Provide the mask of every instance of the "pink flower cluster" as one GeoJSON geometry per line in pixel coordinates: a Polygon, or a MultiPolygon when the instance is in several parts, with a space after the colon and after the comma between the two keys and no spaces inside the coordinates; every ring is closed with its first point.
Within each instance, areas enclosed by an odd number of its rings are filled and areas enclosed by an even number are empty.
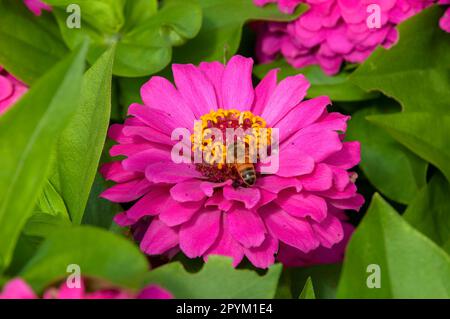
{"type": "MultiPolygon", "coordinates": [[[[396,25],[432,4],[435,0],[303,0],[310,8],[295,21],[288,23],[263,23],[258,28],[257,57],[262,62],[273,61],[280,52],[292,66],[299,68],[314,64],[320,65],[326,74],[332,75],[338,72],[343,62],[358,63],[363,62],[378,45],[388,48],[395,44],[398,38],[396,25]],[[379,25],[372,23],[377,22],[372,15],[375,11],[368,10],[368,7],[374,8],[375,4],[380,11],[379,25]]],[[[254,0],[256,5],[261,5],[270,1],[254,0]]],[[[282,8],[290,8],[285,0],[282,8]]],[[[301,1],[289,1],[291,6],[301,1]]],[[[282,6],[282,1],[278,0],[280,7],[282,6]]]]}
{"type": "Polygon", "coordinates": [[[51,11],[51,7],[40,0],[23,0],[25,4],[31,12],[32,11],[36,16],[40,16],[41,15],[43,10],[50,11],[51,11]]]}
{"type": "MultiPolygon", "coordinates": [[[[43,299],[172,299],[173,297],[169,292],[155,285],[151,285],[143,289],[140,293],[136,295],[121,289],[101,289],[90,292],[87,291],[84,280],[81,282],[80,288],[70,288],[63,282],[58,289],[54,288],[50,288],[45,291],[43,295],[43,299]]],[[[6,283],[0,295],[0,299],[39,299],[39,298],[25,281],[19,278],[15,278],[6,283]]]]}
{"type": "Polygon", "coordinates": [[[4,114],[27,90],[27,87],[21,82],[8,73],[0,66],[0,115],[4,114]]]}
{"type": "Polygon", "coordinates": [[[336,112],[328,113],[329,98],[325,96],[303,101],[310,84],[303,75],[289,77],[277,83],[277,70],[271,70],[255,89],[252,83],[253,60],[236,55],[225,65],[218,62],[172,66],[176,86],[162,77],[154,76],[140,89],[144,105],[134,104],[129,107],[129,117],[123,125],[116,124],[110,128],[109,137],[119,143],[110,149],[110,155],[123,157],[102,167],[101,172],[106,179],[117,183],[101,195],[112,202],[131,203],[128,210],[116,216],[115,221],[120,225],[144,230],[139,247],[149,255],[172,255],[180,251],[190,258],[203,257],[206,261],[209,255],[222,255],[232,257],[236,266],[246,256],[255,267],[266,268],[275,262],[275,258],[289,265],[304,265],[319,262],[336,262],[340,260],[351,228],[345,221],[344,209],[358,210],[364,202],[355,185],[356,174],[348,171],[360,162],[360,146],[358,142],[343,142],[348,117],[336,112]],[[174,163],[170,152],[177,141],[171,140],[172,132],[177,128],[187,128],[192,134],[195,121],[201,119],[207,128],[244,128],[261,123],[270,128],[278,128],[280,133],[279,168],[275,174],[261,175],[261,163],[255,163],[256,182],[251,188],[243,184],[233,167],[204,163],[200,164],[174,163]]]}

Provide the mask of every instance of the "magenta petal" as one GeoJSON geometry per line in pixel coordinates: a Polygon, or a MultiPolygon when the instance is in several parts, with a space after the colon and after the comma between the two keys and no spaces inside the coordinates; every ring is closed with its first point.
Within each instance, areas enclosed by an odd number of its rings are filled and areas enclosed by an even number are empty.
{"type": "Polygon", "coordinates": [[[262,269],[269,268],[275,261],[275,255],[278,250],[278,240],[274,239],[271,235],[267,235],[264,241],[261,245],[257,247],[245,248],[245,255],[255,267],[262,268],[262,269]]]}
{"type": "Polygon", "coordinates": [[[313,157],[304,154],[300,152],[301,148],[289,147],[290,148],[281,149],[279,157],[279,168],[275,175],[286,177],[291,177],[303,175],[311,173],[314,169],[314,161],[313,157]]]}
{"type": "Polygon", "coordinates": [[[188,222],[182,225],[179,232],[180,242],[180,248],[189,258],[194,258],[202,256],[212,245],[218,236],[220,228],[220,219],[222,213],[218,210],[203,210],[198,213],[188,222]]]}
{"type": "Polygon", "coordinates": [[[227,199],[231,201],[232,200],[238,201],[244,203],[246,208],[249,209],[253,208],[258,202],[260,198],[260,191],[256,188],[245,188],[241,187],[239,188],[235,188],[231,186],[225,186],[223,190],[223,196],[227,199]]]}
{"type": "Polygon", "coordinates": [[[138,221],[127,216],[126,212],[121,212],[123,213],[116,214],[113,219],[115,223],[122,227],[124,227],[132,225],[138,221]]]}
{"type": "Polygon", "coordinates": [[[163,211],[159,215],[160,220],[164,222],[167,225],[171,227],[179,225],[188,221],[202,206],[204,201],[192,202],[181,203],[176,201],[169,197],[169,198],[165,203],[163,211]]]}
{"type": "Polygon", "coordinates": [[[218,192],[215,192],[210,198],[209,197],[205,204],[205,207],[214,206],[221,210],[225,212],[229,210],[232,206],[233,202],[229,200],[224,198],[223,195],[222,191],[218,192]]]}
{"type": "Polygon", "coordinates": [[[262,114],[269,99],[275,89],[277,85],[277,76],[279,69],[273,69],[267,73],[267,75],[263,78],[255,89],[255,102],[252,111],[253,114],[258,115],[262,114]]]}
{"type": "Polygon", "coordinates": [[[313,224],[312,225],[314,232],[321,243],[321,245],[327,248],[331,248],[335,244],[340,242],[343,238],[344,234],[341,222],[335,216],[329,215],[326,219],[319,223],[313,224]]]}
{"type": "Polygon", "coordinates": [[[307,132],[301,130],[283,143],[281,147],[280,156],[281,160],[286,152],[286,149],[294,153],[298,153],[300,149],[302,153],[313,158],[316,163],[320,162],[331,155],[341,150],[343,146],[338,133],[333,131],[307,132]]]}
{"type": "Polygon", "coordinates": [[[302,190],[301,189],[301,185],[296,177],[287,177],[287,178],[275,175],[269,175],[261,177],[257,181],[256,186],[263,189],[276,194],[282,190],[290,188],[294,188],[298,191],[302,190]]]}
{"type": "Polygon", "coordinates": [[[204,193],[209,197],[210,197],[214,194],[214,190],[217,188],[221,188],[227,185],[231,185],[232,184],[232,180],[227,180],[226,182],[220,183],[207,182],[207,181],[201,183],[200,186],[204,193]]]}
{"type": "Polygon", "coordinates": [[[233,266],[236,267],[240,263],[244,256],[243,248],[234,238],[229,231],[227,223],[224,220],[226,215],[222,214],[223,215],[222,222],[222,226],[219,233],[218,237],[215,243],[211,246],[207,252],[204,257],[207,262],[208,256],[213,255],[230,256],[233,260],[233,266]]]}
{"type": "Polygon", "coordinates": [[[140,244],[140,247],[142,251],[150,255],[157,255],[162,254],[174,247],[178,244],[179,240],[177,231],[174,229],[169,227],[158,219],[154,219],[151,223],[146,232],[140,244]]]}
{"type": "Polygon", "coordinates": [[[263,215],[264,221],[271,235],[281,241],[289,245],[297,248],[304,252],[307,252],[318,247],[320,243],[317,239],[310,224],[304,220],[296,218],[288,214],[275,205],[271,205],[269,204],[260,210],[263,215]]]}
{"type": "Polygon", "coordinates": [[[170,193],[173,199],[180,202],[199,201],[205,197],[204,191],[200,187],[202,181],[198,180],[193,180],[191,181],[187,181],[178,183],[170,189],[170,193]]]}
{"type": "Polygon", "coordinates": [[[144,179],[140,180],[133,180],[129,182],[124,183],[115,185],[103,192],[100,196],[113,202],[121,203],[126,202],[130,202],[136,200],[147,192],[151,186],[151,185],[147,180],[144,179]]]}
{"type": "Polygon", "coordinates": [[[302,218],[309,217],[319,222],[324,220],[327,215],[327,204],[325,200],[321,197],[310,194],[298,193],[284,192],[280,194],[276,202],[283,210],[293,216],[302,218]]]}
{"type": "Polygon", "coordinates": [[[151,285],[146,287],[138,294],[137,299],[172,299],[174,298],[172,294],[168,291],[156,285],[151,285]]]}
{"type": "Polygon", "coordinates": [[[156,183],[176,183],[195,178],[202,178],[201,172],[197,171],[194,164],[178,164],[171,162],[161,162],[159,163],[155,163],[148,166],[145,171],[146,178],[151,182],[156,183]]]}
{"type": "Polygon", "coordinates": [[[343,169],[349,169],[357,165],[360,161],[360,143],[355,141],[356,142],[344,142],[341,150],[335,153],[328,157],[325,161],[330,164],[343,169]]]}
{"type": "Polygon", "coordinates": [[[253,60],[250,58],[246,58],[236,55],[238,56],[233,56],[227,64],[223,75],[222,84],[222,104],[225,109],[250,110],[254,99],[254,91],[252,81],[252,76],[253,60]]]}
{"type": "Polygon", "coordinates": [[[127,211],[127,217],[132,219],[137,220],[145,216],[154,216],[160,214],[165,211],[166,203],[170,198],[169,194],[166,187],[153,187],[127,211]]]}
{"type": "Polygon", "coordinates": [[[173,64],[172,69],[175,83],[184,100],[185,100],[193,112],[196,118],[198,118],[212,110],[217,109],[218,103],[213,85],[200,69],[191,64],[173,64]]]}
{"type": "Polygon", "coordinates": [[[15,278],[6,283],[0,295],[0,299],[37,299],[37,297],[31,288],[26,282],[19,278],[15,278]]]}
{"type": "Polygon", "coordinates": [[[365,200],[363,196],[359,194],[355,194],[355,195],[349,198],[341,199],[330,199],[329,202],[335,207],[341,209],[345,209],[359,211],[359,210],[362,206],[364,204],[365,200]]]}
{"type": "Polygon", "coordinates": [[[0,76],[0,101],[2,101],[6,99],[12,95],[14,91],[14,88],[12,83],[8,78],[1,75],[0,76]]]}
{"type": "Polygon", "coordinates": [[[112,162],[103,164],[100,170],[100,172],[106,180],[110,180],[115,182],[118,183],[122,183],[127,182],[138,177],[137,173],[124,170],[121,162],[112,162]]]}
{"type": "Polygon", "coordinates": [[[217,106],[221,108],[222,106],[222,80],[225,67],[222,63],[216,61],[214,62],[204,62],[200,63],[199,68],[209,80],[213,84],[218,104],[217,106]]]}
{"type": "Polygon", "coordinates": [[[254,212],[250,210],[238,207],[235,207],[226,213],[226,221],[229,230],[233,237],[238,241],[245,247],[256,247],[261,245],[265,238],[265,234],[266,232],[265,227],[260,217],[254,212]]]}
{"type": "MultiPolygon", "coordinates": [[[[66,282],[63,282],[59,287],[56,298],[59,299],[71,299],[78,300],[83,299],[86,297],[85,290],[85,285],[83,281],[83,279],[79,288],[76,287],[74,288],[69,287],[66,282]]],[[[44,294],[44,299],[52,299],[51,292],[52,291],[48,292],[50,293],[44,294]]]]}
{"type": "Polygon", "coordinates": [[[142,86],[141,91],[142,101],[148,106],[154,109],[161,110],[177,118],[180,124],[185,125],[182,127],[191,128],[195,119],[192,110],[188,108],[180,93],[176,90],[172,83],[163,77],[153,76],[149,81],[142,86]]]}
{"type": "Polygon", "coordinates": [[[329,98],[325,96],[315,98],[302,102],[293,109],[277,123],[273,126],[279,128],[280,132],[280,140],[281,142],[299,130],[315,122],[325,111],[327,105],[332,104],[329,98]]]}
{"type": "Polygon", "coordinates": [[[331,188],[333,183],[333,172],[329,166],[325,164],[320,163],[315,166],[314,171],[310,174],[299,177],[299,180],[302,185],[303,189],[310,191],[322,191],[327,190],[331,188]]]}
{"type": "Polygon", "coordinates": [[[151,148],[153,149],[147,149],[144,151],[128,156],[128,158],[122,161],[122,165],[125,170],[130,171],[135,171],[144,173],[149,165],[154,163],[163,161],[168,163],[170,160],[170,154],[168,150],[166,150],[151,148]]]}
{"type": "Polygon", "coordinates": [[[270,124],[276,123],[284,116],[304,98],[306,94],[306,92],[310,85],[304,76],[300,74],[301,75],[291,76],[286,78],[280,82],[269,99],[262,115],[263,118],[270,124]]]}

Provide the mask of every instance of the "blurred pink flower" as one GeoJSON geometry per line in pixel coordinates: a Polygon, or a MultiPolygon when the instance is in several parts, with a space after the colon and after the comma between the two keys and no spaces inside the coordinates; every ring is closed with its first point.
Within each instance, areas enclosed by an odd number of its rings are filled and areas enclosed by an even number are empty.
{"type": "Polygon", "coordinates": [[[356,175],[347,171],[360,162],[360,146],[358,142],[342,142],[348,116],[327,111],[330,100],[325,96],[303,101],[310,84],[303,75],[289,77],[277,83],[277,70],[270,71],[254,90],[252,82],[253,60],[235,55],[225,66],[219,62],[203,63],[199,66],[174,64],[172,68],[176,87],[163,77],[154,76],[140,89],[144,105],[132,104],[129,108],[129,117],[124,124],[111,126],[108,136],[119,143],[110,149],[111,156],[122,156],[120,160],[104,165],[100,171],[106,179],[118,183],[102,194],[103,198],[120,203],[134,203],[128,210],[116,216],[115,221],[122,226],[133,226],[141,235],[137,236],[142,250],[150,255],[172,255],[180,250],[189,258],[204,257],[215,254],[233,257],[235,266],[246,256],[255,267],[266,268],[275,262],[275,255],[284,247],[290,247],[301,256],[321,248],[332,249],[344,239],[344,209],[359,210],[365,199],[358,193],[354,182],[356,175]],[[201,119],[204,129],[247,128],[253,126],[278,128],[280,134],[279,169],[275,174],[261,175],[261,163],[255,163],[256,183],[249,188],[242,181],[233,166],[204,163],[197,164],[175,164],[171,158],[171,149],[178,141],[170,140],[173,129],[186,127],[192,135],[195,120],[201,119]]]}
{"type": "Polygon", "coordinates": [[[27,87],[21,82],[8,73],[0,66],[0,115],[4,114],[27,90],[27,87]]]}
{"type": "Polygon", "coordinates": [[[23,0],[25,4],[31,12],[32,11],[36,16],[40,16],[42,14],[42,10],[51,11],[51,7],[40,0],[23,0]]]}
{"type": "MultiPolygon", "coordinates": [[[[263,23],[258,27],[257,56],[262,63],[274,60],[280,52],[292,66],[299,68],[314,64],[320,65],[324,72],[330,75],[337,73],[343,62],[362,63],[373,51],[379,45],[388,48],[395,44],[398,38],[396,25],[432,4],[434,0],[305,0],[301,2],[309,5],[310,9],[296,20],[289,23],[279,23],[275,22],[263,23]],[[377,27],[372,19],[374,11],[368,9],[370,5],[377,5],[380,10],[380,23],[377,27]]],[[[254,0],[258,6],[263,2],[254,0]]]]}
{"type": "MultiPolygon", "coordinates": [[[[45,291],[43,295],[43,299],[170,299],[174,297],[171,294],[165,290],[155,285],[152,285],[145,288],[137,295],[125,291],[120,289],[101,289],[91,292],[86,291],[85,283],[82,280],[80,288],[69,288],[64,281],[61,285],[59,289],[55,288],[50,288],[45,291]]],[[[28,284],[20,278],[15,278],[6,283],[0,295],[0,299],[39,299],[28,284]]]]}
{"type": "MultiPolygon", "coordinates": [[[[447,8],[445,14],[444,12],[444,16],[440,19],[440,28],[447,32],[450,33],[450,8],[447,8]]],[[[439,0],[438,3],[442,5],[450,5],[450,0],[439,0]]]]}

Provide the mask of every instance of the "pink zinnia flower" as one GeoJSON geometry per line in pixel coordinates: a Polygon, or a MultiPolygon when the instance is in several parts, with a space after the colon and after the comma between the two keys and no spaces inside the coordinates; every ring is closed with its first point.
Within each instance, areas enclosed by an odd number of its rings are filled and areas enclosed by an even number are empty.
{"type": "MultiPolygon", "coordinates": [[[[440,20],[440,28],[447,32],[450,33],[450,8],[447,8],[447,9],[444,14],[444,15],[440,20]]],[[[438,3],[442,5],[450,5],[450,0],[439,0],[438,3]]]]}
{"type": "Polygon", "coordinates": [[[43,10],[50,11],[51,11],[51,7],[40,0],[23,0],[25,4],[31,12],[32,11],[36,16],[40,16],[41,15],[43,10]]]}
{"type": "Polygon", "coordinates": [[[331,100],[324,96],[302,102],[310,85],[303,75],[288,77],[277,84],[277,70],[270,71],[254,90],[252,82],[253,59],[235,56],[225,65],[218,62],[202,63],[198,66],[174,64],[172,68],[176,87],[163,77],[154,76],[140,89],[144,105],[132,104],[129,108],[129,117],[123,125],[112,125],[108,136],[119,143],[110,149],[111,156],[123,156],[121,160],[106,164],[101,170],[104,177],[117,183],[101,195],[108,200],[120,203],[135,203],[126,211],[116,216],[115,221],[122,226],[132,225],[141,232],[145,228],[144,234],[139,237],[141,249],[149,255],[173,254],[180,250],[190,258],[202,257],[206,260],[209,255],[217,254],[232,257],[236,266],[245,256],[257,267],[265,268],[274,263],[276,254],[285,249],[309,260],[315,258],[309,254],[320,248],[332,249],[344,239],[344,209],[358,210],[365,200],[357,192],[354,182],[356,175],[347,171],[360,162],[360,146],[358,142],[342,142],[348,116],[326,111],[331,100]],[[256,163],[256,183],[248,188],[233,166],[203,163],[197,164],[177,164],[172,161],[171,150],[178,141],[171,140],[173,129],[186,127],[192,135],[195,120],[201,120],[203,130],[213,129],[260,127],[278,128],[280,137],[279,168],[275,174],[260,175],[263,165],[256,163]]]}
{"type": "MultiPolygon", "coordinates": [[[[317,63],[327,74],[331,75],[338,72],[343,62],[362,63],[373,51],[379,45],[388,48],[395,44],[398,38],[396,25],[422,10],[433,3],[433,0],[305,0],[301,2],[308,4],[310,9],[296,20],[289,23],[262,23],[258,28],[257,56],[261,62],[269,62],[275,59],[281,53],[291,65],[298,68],[317,63]],[[368,10],[369,5],[376,6],[380,9],[380,22],[379,26],[373,24],[372,15],[374,11],[368,10]]],[[[260,5],[261,1],[254,0],[256,4],[260,5]]]]}
{"type": "Polygon", "coordinates": [[[21,82],[8,73],[0,66],[0,116],[4,113],[27,91],[27,87],[21,82]]]}
{"type": "MultiPolygon", "coordinates": [[[[151,285],[145,288],[137,295],[126,291],[122,289],[113,288],[109,289],[101,289],[90,292],[87,291],[84,281],[81,281],[80,288],[70,288],[63,282],[58,289],[54,288],[50,288],[45,291],[43,295],[43,299],[170,299],[174,297],[171,294],[165,290],[155,285],[151,285]]],[[[0,299],[39,299],[28,284],[20,278],[15,278],[6,283],[0,295],[0,299]]]]}

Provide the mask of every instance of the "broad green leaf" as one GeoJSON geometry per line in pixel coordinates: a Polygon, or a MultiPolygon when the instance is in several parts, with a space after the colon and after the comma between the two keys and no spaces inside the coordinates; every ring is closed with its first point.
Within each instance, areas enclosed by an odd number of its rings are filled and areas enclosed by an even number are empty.
{"type": "Polygon", "coordinates": [[[175,50],[174,60],[180,63],[192,63],[197,64],[203,61],[221,61],[234,55],[238,50],[242,34],[242,29],[245,23],[251,20],[287,21],[295,19],[302,12],[306,11],[306,6],[301,5],[293,15],[287,15],[280,12],[275,4],[271,4],[262,8],[255,5],[252,0],[199,0],[201,6],[203,11],[203,25],[197,37],[190,41],[185,45],[175,50]]]}
{"type": "Polygon", "coordinates": [[[279,80],[283,79],[289,76],[300,74],[304,74],[311,84],[306,97],[311,98],[324,95],[328,96],[334,101],[358,101],[371,99],[377,97],[379,94],[375,92],[366,92],[353,83],[349,81],[349,74],[345,72],[342,72],[334,76],[328,76],[317,66],[310,66],[298,69],[295,68],[290,65],[283,59],[266,64],[257,65],[254,69],[254,73],[258,78],[262,79],[271,69],[278,68],[280,69],[278,76],[279,80]]]}
{"type": "Polygon", "coordinates": [[[33,213],[24,227],[22,233],[27,236],[32,236],[42,238],[47,236],[55,229],[62,227],[68,227],[72,225],[69,214],[67,210],[66,205],[63,200],[50,181],[47,181],[37,201],[37,203],[33,213]]]}
{"type": "Polygon", "coordinates": [[[77,111],[59,139],[56,150],[56,157],[51,178],[52,183],[66,203],[72,222],[80,225],[94,179],[96,174],[104,143],[106,138],[111,109],[111,81],[114,52],[112,48],[104,54],[86,73],[83,79],[83,84],[81,92],[81,100],[77,111]]]}
{"type": "MultiPolygon", "coordinates": [[[[449,198],[450,192],[450,186],[448,181],[440,174],[435,174],[427,186],[419,193],[417,197],[408,207],[404,215],[405,220],[409,222],[414,227],[442,247],[450,240],[450,202],[449,198]]],[[[446,251],[450,253],[450,249],[446,251]]]]}
{"type": "Polygon", "coordinates": [[[299,299],[316,299],[313,284],[310,276],[308,278],[302,291],[299,297],[299,299]]]}
{"type": "Polygon", "coordinates": [[[153,270],[146,275],[146,283],[156,283],[166,288],[174,294],[176,298],[203,299],[207,298],[218,299],[228,299],[235,298],[248,299],[273,298],[281,271],[281,265],[275,265],[271,267],[265,275],[259,275],[252,270],[237,270],[233,268],[231,260],[225,257],[211,256],[208,261],[198,273],[188,273],[179,262],[174,262],[160,267],[153,270]]]}
{"type": "Polygon", "coordinates": [[[28,219],[26,224],[23,230],[23,234],[27,236],[31,236],[41,238],[45,238],[51,234],[56,230],[65,227],[71,227],[72,223],[64,216],[60,214],[56,215],[52,215],[45,212],[34,212],[32,216],[28,219]]]}
{"type": "Polygon", "coordinates": [[[82,223],[102,228],[109,229],[114,228],[113,217],[122,210],[119,205],[111,202],[100,197],[100,195],[107,187],[105,180],[98,173],[93,184],[89,198],[84,214],[82,223]]]}
{"type": "Polygon", "coordinates": [[[122,0],[117,3],[111,0],[82,1],[81,28],[68,28],[66,24],[67,15],[65,9],[70,0],[50,0],[49,3],[53,3],[60,30],[66,44],[71,48],[79,44],[85,37],[89,37],[92,44],[87,58],[92,64],[113,44],[117,44],[114,62],[113,74],[126,77],[135,77],[153,74],[164,68],[171,61],[172,53],[172,47],[183,44],[188,40],[196,36],[200,29],[202,18],[201,9],[196,0],[170,0],[164,1],[162,8],[156,12],[154,0],[146,4],[142,1],[130,0],[122,0]],[[105,11],[110,12],[109,17],[105,17],[106,21],[97,21],[94,14],[84,15],[84,10],[95,12],[100,4],[105,11]],[[145,15],[141,10],[149,10],[145,15]]]}
{"type": "Polygon", "coordinates": [[[389,115],[379,115],[366,117],[369,121],[383,128],[395,139],[416,154],[439,168],[450,182],[450,115],[443,115],[421,112],[403,112],[389,115]]]}
{"type": "Polygon", "coordinates": [[[2,161],[2,168],[0,172],[0,270],[9,264],[14,247],[21,230],[32,211],[45,183],[51,157],[59,136],[75,112],[78,104],[87,45],[86,44],[52,68],[49,72],[36,82],[29,92],[9,111],[0,118],[0,157],[2,161]]]}
{"type": "Polygon", "coordinates": [[[62,40],[56,23],[50,14],[44,14],[39,17],[35,17],[26,7],[21,1],[13,0],[0,0],[0,64],[17,77],[29,84],[35,81],[51,68],[55,63],[65,56],[68,51],[62,40]]]}
{"type": "Polygon", "coordinates": [[[19,275],[25,279],[33,288],[39,292],[50,283],[64,278],[70,274],[66,272],[68,264],[79,264],[82,276],[95,277],[101,278],[118,285],[136,289],[140,288],[142,277],[148,270],[148,265],[145,257],[133,243],[122,237],[96,228],[85,226],[76,226],[71,228],[53,232],[41,245],[34,256],[19,275]]]}
{"type": "MultiPolygon", "coordinates": [[[[127,0],[77,0],[76,5],[80,6],[80,11],[83,21],[98,30],[106,32],[118,32],[125,23],[125,19],[123,11],[127,0]]],[[[64,21],[65,23],[70,14],[66,11],[69,5],[74,4],[74,1],[70,0],[45,0],[45,2],[49,4],[54,8],[61,8],[60,11],[65,13],[65,17],[64,21]]]]}
{"type": "MultiPolygon", "coordinates": [[[[415,198],[417,194],[426,182],[427,163],[398,142],[381,128],[366,120],[366,117],[375,114],[391,113],[395,108],[390,109],[392,105],[388,105],[383,107],[372,107],[361,110],[353,114],[347,130],[347,139],[352,140],[358,140],[361,144],[361,161],[359,166],[372,184],[385,195],[391,199],[404,204],[408,203],[415,198]]],[[[378,103],[383,103],[382,99],[378,103]]],[[[373,104],[377,104],[376,100],[373,104]]]]}
{"type": "Polygon", "coordinates": [[[450,257],[433,242],[411,226],[386,202],[379,195],[375,194],[366,216],[353,235],[347,249],[337,296],[341,298],[450,298],[450,257]],[[373,287],[370,283],[376,283],[377,271],[376,266],[379,266],[380,288],[373,287]],[[371,265],[375,265],[372,271],[371,265]]]}
{"type": "Polygon", "coordinates": [[[436,112],[448,114],[450,110],[449,106],[450,96],[450,35],[439,28],[438,22],[445,9],[434,5],[399,26],[400,36],[399,43],[389,50],[378,48],[363,65],[358,68],[351,77],[351,80],[362,88],[369,91],[378,90],[389,96],[394,98],[401,103],[405,111],[412,112],[436,112]]]}
{"type": "Polygon", "coordinates": [[[47,181],[43,189],[41,194],[38,199],[37,204],[35,209],[36,211],[46,213],[53,216],[60,216],[70,221],[69,214],[65,202],[61,196],[50,181],[47,181]]]}

